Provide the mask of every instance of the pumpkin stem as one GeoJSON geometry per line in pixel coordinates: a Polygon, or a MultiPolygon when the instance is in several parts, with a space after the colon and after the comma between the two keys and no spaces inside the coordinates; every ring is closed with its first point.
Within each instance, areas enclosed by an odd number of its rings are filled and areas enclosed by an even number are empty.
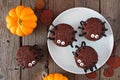
{"type": "Polygon", "coordinates": [[[22,25],[22,20],[21,19],[17,19],[19,20],[17,21],[20,26],[22,25]]]}

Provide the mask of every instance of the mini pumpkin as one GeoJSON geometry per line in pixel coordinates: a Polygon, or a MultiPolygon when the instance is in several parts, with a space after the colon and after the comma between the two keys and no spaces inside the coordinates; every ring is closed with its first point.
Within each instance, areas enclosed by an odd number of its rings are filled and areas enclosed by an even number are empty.
{"type": "Polygon", "coordinates": [[[53,73],[55,74],[49,74],[48,76],[44,77],[44,79],[42,80],[68,80],[68,78],[67,77],[62,75],[63,74],[57,73],[53,73]]]}
{"type": "Polygon", "coordinates": [[[18,6],[15,8],[11,9],[6,17],[7,27],[13,35],[14,34],[15,34],[19,36],[25,36],[31,34],[36,27],[37,23],[37,19],[36,15],[35,15],[33,10],[31,8],[23,6],[18,6]]]}

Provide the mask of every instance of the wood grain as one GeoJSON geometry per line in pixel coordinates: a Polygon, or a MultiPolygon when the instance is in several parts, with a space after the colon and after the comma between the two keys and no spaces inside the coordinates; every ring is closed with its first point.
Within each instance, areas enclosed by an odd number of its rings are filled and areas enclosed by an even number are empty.
{"type": "MultiPolygon", "coordinates": [[[[74,7],[74,0],[49,0],[49,9],[53,10],[54,14],[54,18],[59,15],[59,14],[65,10],[69,9],[70,8],[74,7]]],[[[55,64],[55,63],[51,58],[50,56],[49,59],[49,63],[50,61],[49,66],[49,72],[52,73],[57,73],[55,72],[60,73],[61,73],[67,76],[68,76],[69,80],[74,80],[75,75],[71,73],[65,71],[55,64]]]]}
{"type": "MultiPolygon", "coordinates": [[[[120,11],[119,13],[120,9],[120,0],[101,0],[101,13],[105,18],[106,16],[106,18],[109,22],[110,23],[114,34],[114,38],[115,40],[120,39],[120,28],[119,30],[120,26],[119,28],[120,22],[120,11]]],[[[120,68],[114,70],[115,72],[114,71],[114,76],[110,78],[108,78],[104,77],[103,72],[104,71],[102,68],[101,73],[101,77],[100,75],[101,80],[119,80],[120,78],[120,68]]],[[[116,52],[118,56],[119,55],[120,57],[120,48],[119,50],[120,46],[119,44],[116,52]]]]}
{"type": "MultiPolygon", "coordinates": [[[[14,35],[13,35],[8,31],[6,27],[6,23],[5,18],[9,10],[14,7],[22,3],[22,5],[30,7],[34,9],[34,8],[36,1],[37,0],[0,0],[0,65],[0,80],[38,80],[42,80],[41,75],[42,71],[44,70],[44,66],[47,59],[49,60],[49,73],[54,73],[58,72],[63,74],[67,76],[69,79],[70,80],[91,80],[93,79],[89,79],[84,75],[78,75],[67,72],[62,69],[54,62],[49,54],[47,47],[47,28],[44,26],[39,22],[38,23],[37,27],[33,33],[31,35],[27,36],[21,38],[22,39],[20,43],[20,39],[20,38],[14,35]],[[19,47],[22,42],[22,46],[23,45],[32,45],[37,44],[41,47],[42,51],[43,55],[44,53],[43,61],[39,62],[36,66],[30,69],[25,69],[23,70],[19,68],[15,59],[15,53],[19,47]],[[18,70],[14,70],[14,68],[18,68],[18,70]]],[[[120,39],[120,33],[119,29],[120,21],[120,0],[45,0],[46,4],[46,8],[48,8],[54,12],[54,18],[55,18],[62,12],[70,8],[77,7],[86,7],[90,8],[99,12],[108,20],[112,27],[114,35],[115,40],[120,39]]],[[[97,77],[94,79],[92,80],[119,80],[120,78],[120,68],[114,70],[115,72],[114,76],[110,78],[108,78],[104,77],[103,72],[104,70],[102,69],[97,71],[97,77]]],[[[120,56],[120,45],[119,43],[116,54],[120,56]]]]}
{"type": "MultiPolygon", "coordinates": [[[[43,80],[41,78],[41,74],[44,68],[45,62],[46,60],[44,59],[47,59],[47,53],[48,55],[47,46],[47,42],[46,44],[47,38],[47,27],[42,25],[43,24],[40,24],[39,20],[38,23],[37,27],[32,34],[28,36],[22,37],[22,45],[32,45],[37,44],[42,50],[43,55],[44,53],[44,57],[43,61],[39,62],[36,66],[31,69],[28,69],[22,70],[22,75],[21,73],[22,79],[23,80],[43,80]]],[[[22,0],[22,5],[24,5],[30,7],[34,9],[36,1],[37,0],[24,0],[26,1],[22,0]]]]}
{"type": "Polygon", "coordinates": [[[15,7],[20,4],[20,0],[0,0],[0,80],[20,80],[20,72],[19,67],[18,67],[15,59],[15,55],[16,51],[19,47],[19,37],[16,36],[10,33],[6,27],[6,23],[5,19],[7,14],[8,14],[8,12],[11,8],[15,7]],[[14,68],[18,68],[18,70],[14,70],[14,68]]]}
{"type": "Polygon", "coordinates": [[[75,7],[86,7],[90,8],[99,12],[99,3],[100,5],[99,0],[75,0],[75,7]]]}

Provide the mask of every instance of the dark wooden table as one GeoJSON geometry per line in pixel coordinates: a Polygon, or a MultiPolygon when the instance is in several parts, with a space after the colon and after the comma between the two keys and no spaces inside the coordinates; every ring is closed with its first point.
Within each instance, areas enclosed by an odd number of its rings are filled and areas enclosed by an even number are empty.
{"type": "MultiPolygon", "coordinates": [[[[21,38],[17,36],[11,34],[6,27],[6,23],[5,18],[9,10],[14,7],[21,4],[25,6],[28,6],[34,9],[35,4],[36,0],[0,0],[0,76],[2,73],[2,76],[0,80],[42,80],[41,77],[41,72],[43,71],[44,67],[45,61],[42,61],[33,68],[31,69],[22,69],[18,66],[16,61],[15,59],[15,55],[16,51],[20,46],[25,45],[31,45],[38,44],[42,49],[45,56],[44,58],[47,59],[45,58],[49,59],[49,73],[59,72],[67,76],[68,76],[69,80],[90,80],[84,75],[78,75],[72,74],[63,70],[55,64],[53,60],[51,58],[47,49],[46,37],[47,35],[46,27],[41,24],[38,24],[38,26],[36,30],[29,36],[23,37],[21,38]],[[14,70],[14,68],[18,68],[18,70],[14,70]]],[[[114,34],[115,41],[116,40],[120,38],[120,0],[46,0],[46,7],[47,7],[52,10],[53,10],[54,14],[54,18],[62,12],[67,9],[75,7],[87,7],[95,10],[102,14],[109,22],[111,24],[114,34]]],[[[120,80],[120,68],[119,68],[115,70],[115,73],[113,77],[109,78],[104,77],[103,74],[103,69],[98,70],[97,73],[98,77],[94,80],[120,80]]],[[[117,54],[120,54],[120,49],[119,51],[120,46],[119,44],[117,51],[117,54]]]]}

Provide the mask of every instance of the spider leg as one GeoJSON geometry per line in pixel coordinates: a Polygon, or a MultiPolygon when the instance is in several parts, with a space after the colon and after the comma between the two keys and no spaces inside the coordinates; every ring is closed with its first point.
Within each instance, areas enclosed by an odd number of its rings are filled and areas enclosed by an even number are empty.
{"type": "Polygon", "coordinates": [[[95,69],[97,69],[96,64],[95,67],[94,65],[95,69]]]}
{"type": "Polygon", "coordinates": [[[39,56],[37,57],[36,57],[38,61],[41,61],[43,56],[39,56]]]}
{"type": "Polygon", "coordinates": [[[75,55],[75,53],[76,52],[72,51],[72,54],[75,55]]]}
{"type": "Polygon", "coordinates": [[[75,38],[72,38],[72,40],[77,41],[75,38]]]}
{"type": "Polygon", "coordinates": [[[103,25],[107,22],[103,22],[101,24],[103,25]]]}
{"type": "Polygon", "coordinates": [[[79,49],[80,47],[77,45],[74,47],[79,49]]]}
{"type": "Polygon", "coordinates": [[[50,25],[57,30],[58,28],[52,24],[50,25]]]}
{"type": "Polygon", "coordinates": [[[78,55],[76,52],[72,51],[73,55],[77,57],[78,55]]]}
{"type": "Polygon", "coordinates": [[[93,67],[91,67],[90,70],[91,71],[93,72],[93,67]]]}
{"type": "Polygon", "coordinates": [[[55,38],[48,37],[47,39],[51,40],[55,40],[55,38]]]}
{"type": "Polygon", "coordinates": [[[81,26],[82,25],[86,24],[86,22],[84,21],[80,21],[81,26]]]}
{"type": "Polygon", "coordinates": [[[84,69],[85,74],[87,71],[87,69],[84,69]]]}
{"type": "Polygon", "coordinates": [[[55,32],[50,30],[47,31],[51,32],[54,36],[55,34],[55,32]]]}
{"type": "Polygon", "coordinates": [[[52,27],[56,27],[52,24],[51,23],[52,27]]]}
{"type": "Polygon", "coordinates": [[[109,29],[105,28],[105,32],[106,31],[109,29]]]}
{"type": "Polygon", "coordinates": [[[104,31],[105,31],[109,30],[106,28],[101,29],[104,31]]]}
{"type": "Polygon", "coordinates": [[[46,31],[47,29],[47,32],[49,32],[49,28],[47,27],[46,31]]]}
{"type": "Polygon", "coordinates": [[[73,44],[71,42],[70,46],[73,48],[73,44]]]}
{"type": "Polygon", "coordinates": [[[86,32],[85,32],[81,34],[79,34],[80,37],[86,35],[86,32]]]}
{"type": "Polygon", "coordinates": [[[77,39],[74,39],[74,41],[77,41],[77,39]]]}
{"type": "Polygon", "coordinates": [[[38,51],[41,51],[41,49],[36,43],[35,45],[31,46],[38,51]]]}
{"type": "Polygon", "coordinates": [[[101,34],[105,37],[107,36],[105,33],[101,34]]]}
{"type": "Polygon", "coordinates": [[[80,29],[84,30],[84,28],[79,26],[78,29],[80,29]]]}
{"type": "Polygon", "coordinates": [[[25,66],[22,66],[22,69],[25,69],[25,66]]]}
{"type": "Polygon", "coordinates": [[[78,31],[73,31],[72,35],[73,34],[74,36],[77,32],[78,31]]]}

